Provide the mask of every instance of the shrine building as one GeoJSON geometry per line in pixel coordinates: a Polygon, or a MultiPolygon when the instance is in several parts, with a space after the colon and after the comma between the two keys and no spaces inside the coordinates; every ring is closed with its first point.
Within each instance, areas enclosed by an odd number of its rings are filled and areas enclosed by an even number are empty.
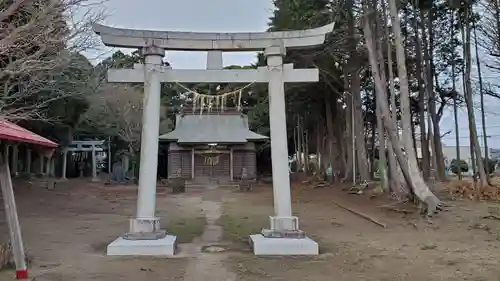
{"type": "Polygon", "coordinates": [[[187,109],[177,115],[174,130],[159,137],[161,143],[168,145],[168,178],[181,177],[194,183],[205,183],[215,181],[220,184],[229,183],[240,179],[244,171],[248,179],[256,179],[256,150],[255,143],[265,141],[268,137],[252,132],[249,128],[248,116],[235,109],[217,110],[201,112],[199,110],[187,109]]]}

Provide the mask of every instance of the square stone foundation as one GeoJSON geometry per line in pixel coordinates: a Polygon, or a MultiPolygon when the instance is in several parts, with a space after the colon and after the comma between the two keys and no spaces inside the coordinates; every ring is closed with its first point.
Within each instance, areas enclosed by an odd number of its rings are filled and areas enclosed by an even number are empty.
{"type": "Polygon", "coordinates": [[[174,256],[176,247],[176,236],[168,235],[160,239],[152,240],[127,240],[121,237],[118,238],[109,244],[107,248],[107,255],[110,256],[163,256],[165,257],[174,256]]]}
{"type": "Polygon", "coordinates": [[[255,234],[251,235],[249,241],[253,249],[254,254],[258,256],[296,256],[305,255],[310,256],[319,255],[319,247],[318,243],[308,237],[303,238],[299,239],[293,238],[269,238],[265,237],[261,234],[255,234]]]}

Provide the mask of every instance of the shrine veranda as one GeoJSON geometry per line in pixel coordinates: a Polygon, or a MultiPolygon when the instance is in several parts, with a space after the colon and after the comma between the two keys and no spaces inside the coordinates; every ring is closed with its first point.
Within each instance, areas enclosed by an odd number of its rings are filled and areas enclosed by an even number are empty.
{"type": "MultiPolygon", "coordinates": [[[[101,25],[94,25],[93,29],[99,35],[106,46],[140,49],[145,59],[145,64],[136,64],[133,69],[109,69],[107,81],[117,83],[144,83],[144,99],[143,103],[141,157],[136,217],[131,219],[129,232],[112,242],[108,247],[107,255],[138,255],[173,256],[175,251],[176,237],[161,229],[159,220],[155,215],[156,178],[158,158],[161,83],[268,83],[269,94],[270,130],[274,205],[275,212],[270,218],[270,227],[257,234],[251,235],[250,242],[256,255],[317,255],[319,250],[316,242],[306,236],[300,229],[297,217],[292,216],[290,182],[289,178],[284,83],[317,82],[319,78],[318,69],[294,69],[292,64],[284,64],[283,60],[286,55],[286,50],[320,45],[324,43],[326,35],[333,31],[334,23],[319,28],[299,31],[247,33],[206,33],[136,30],[115,28],[101,25]],[[194,51],[207,51],[207,70],[176,70],[162,64],[162,60],[167,50],[194,51]],[[222,52],[242,52],[263,51],[267,62],[267,66],[249,70],[233,70],[223,69],[222,52]]],[[[221,98],[215,96],[206,96],[193,92],[202,107],[221,98]]]]}

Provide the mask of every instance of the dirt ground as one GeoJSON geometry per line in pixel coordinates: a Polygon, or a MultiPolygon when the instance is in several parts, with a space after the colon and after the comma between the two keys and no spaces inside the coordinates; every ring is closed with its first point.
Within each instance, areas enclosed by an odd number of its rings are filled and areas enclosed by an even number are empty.
{"type": "MultiPolygon", "coordinates": [[[[128,220],[135,212],[136,187],[130,186],[107,186],[79,181],[70,181],[66,183],[57,183],[55,190],[46,190],[23,184],[16,185],[16,199],[26,251],[31,259],[30,274],[38,281],[50,281],[125,280],[129,281],[146,280],[183,280],[188,259],[174,259],[168,260],[152,258],[118,258],[105,256],[106,245],[128,229],[128,220]]],[[[157,200],[157,213],[163,225],[168,224],[173,232],[177,232],[182,242],[192,239],[203,231],[203,215],[197,205],[200,196],[183,196],[182,200],[176,200],[176,196],[169,194],[166,189],[159,188],[157,200]]],[[[0,213],[0,241],[5,242],[8,234],[3,207],[0,213]]],[[[13,271],[0,272],[0,280],[13,280],[13,271]]]]}
{"type": "MultiPolygon", "coordinates": [[[[234,255],[227,260],[227,265],[238,273],[238,280],[246,281],[255,280],[290,280],[305,281],[338,280],[345,281],[376,280],[407,280],[411,281],[452,280],[500,281],[500,270],[498,266],[500,259],[500,205],[491,203],[479,203],[468,201],[450,201],[446,212],[442,212],[429,223],[418,215],[389,211],[385,208],[380,208],[390,202],[368,196],[348,195],[338,187],[315,189],[293,189],[294,213],[299,216],[301,228],[320,243],[321,256],[314,258],[281,258],[267,259],[257,258],[251,255],[234,255]],[[367,215],[386,225],[384,228],[335,205],[333,201],[367,215]]],[[[271,187],[262,186],[250,194],[240,194],[225,206],[226,214],[223,218],[227,237],[236,241],[250,232],[255,233],[262,224],[266,225],[265,217],[273,212],[271,187]]]]}
{"type": "MultiPolygon", "coordinates": [[[[320,244],[321,256],[308,258],[258,258],[253,256],[246,242],[249,234],[258,233],[262,227],[268,227],[268,216],[273,213],[271,187],[266,185],[258,186],[250,193],[241,193],[231,190],[201,192],[195,191],[173,196],[166,188],[158,188],[157,213],[167,230],[179,236],[180,242],[191,242],[198,250],[202,249],[204,237],[218,225],[222,226],[222,237],[206,242],[219,245],[228,251],[221,253],[198,253],[188,257],[172,259],[146,258],[118,258],[105,256],[105,246],[128,228],[128,220],[135,212],[136,187],[130,186],[108,186],[78,181],[71,181],[50,190],[20,184],[16,185],[16,196],[25,246],[31,259],[30,272],[38,281],[135,280],[205,280],[197,270],[220,272],[214,276],[223,280],[288,280],[297,281],[406,280],[413,281],[450,280],[500,281],[500,219],[500,205],[466,200],[448,201],[450,206],[430,223],[416,215],[390,211],[380,207],[388,202],[384,199],[355,195],[346,195],[339,187],[315,189],[309,188],[293,188],[294,213],[300,217],[300,227],[320,244]],[[337,206],[332,200],[363,213],[386,225],[382,227],[337,206]]],[[[0,214],[0,242],[6,241],[7,229],[2,208],[0,214]]],[[[13,280],[13,271],[0,272],[0,280],[13,280]]]]}

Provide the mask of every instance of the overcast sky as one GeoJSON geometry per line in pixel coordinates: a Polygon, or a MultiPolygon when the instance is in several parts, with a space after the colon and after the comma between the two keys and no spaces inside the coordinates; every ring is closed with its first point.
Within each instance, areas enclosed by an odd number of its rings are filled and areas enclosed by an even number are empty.
{"type": "MultiPolygon", "coordinates": [[[[150,29],[170,31],[226,32],[261,32],[267,30],[267,24],[272,13],[272,0],[146,0],[142,2],[133,0],[107,0],[104,5],[107,16],[103,23],[116,27],[143,29],[150,29]]],[[[181,69],[191,68],[202,69],[206,67],[206,52],[167,52],[167,59],[174,68],[181,69]]],[[[255,61],[256,53],[233,53],[224,55],[224,65],[245,65],[255,61]]],[[[96,51],[88,54],[88,56],[96,58],[109,56],[109,52],[96,51]]]]}
{"type": "MultiPolygon", "coordinates": [[[[176,31],[221,32],[252,32],[265,31],[273,9],[272,0],[149,0],[141,2],[130,0],[107,0],[104,5],[107,16],[104,24],[116,27],[176,31]]],[[[175,69],[204,69],[206,65],[206,52],[167,52],[167,59],[175,69]]],[[[491,136],[489,140],[490,147],[500,148],[500,102],[491,98],[486,98],[487,126],[487,135],[491,136]]],[[[453,131],[442,139],[446,145],[455,145],[455,139],[454,121],[452,108],[447,108],[441,122],[442,135],[448,131],[453,131]]],[[[255,53],[233,53],[224,55],[224,65],[247,65],[255,60],[255,53]]],[[[460,109],[459,119],[460,144],[467,146],[469,142],[468,138],[467,115],[465,109],[460,109]]],[[[99,60],[110,55],[112,51],[97,50],[86,54],[92,60],[99,60]]],[[[486,82],[497,83],[499,76],[483,67],[483,73],[486,82]]],[[[476,110],[476,124],[481,125],[480,112],[476,110]]],[[[477,74],[473,73],[474,81],[477,81],[477,74]]],[[[478,98],[475,106],[479,108],[478,98]]],[[[458,82],[459,90],[462,83],[458,82]]]]}

